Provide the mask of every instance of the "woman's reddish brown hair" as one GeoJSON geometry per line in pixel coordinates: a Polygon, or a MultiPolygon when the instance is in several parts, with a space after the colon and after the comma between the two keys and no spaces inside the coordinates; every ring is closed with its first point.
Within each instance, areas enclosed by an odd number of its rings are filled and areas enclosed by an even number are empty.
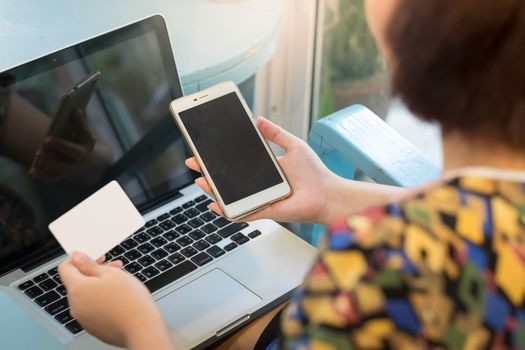
{"type": "Polygon", "coordinates": [[[424,119],[439,122],[445,132],[459,131],[467,137],[479,138],[525,149],[525,0],[398,0],[399,5],[388,29],[387,42],[392,52],[393,75],[392,86],[393,94],[401,98],[414,113],[424,119]]]}

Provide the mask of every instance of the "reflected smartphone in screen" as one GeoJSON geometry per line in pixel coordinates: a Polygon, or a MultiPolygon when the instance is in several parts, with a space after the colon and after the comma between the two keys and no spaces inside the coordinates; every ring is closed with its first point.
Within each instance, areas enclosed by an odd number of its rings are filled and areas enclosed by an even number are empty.
{"type": "Polygon", "coordinates": [[[270,148],[256,127],[250,111],[237,86],[232,82],[224,82],[201,92],[175,100],[169,106],[175,120],[197,160],[227,218],[237,219],[290,195],[291,189],[270,148]]]}

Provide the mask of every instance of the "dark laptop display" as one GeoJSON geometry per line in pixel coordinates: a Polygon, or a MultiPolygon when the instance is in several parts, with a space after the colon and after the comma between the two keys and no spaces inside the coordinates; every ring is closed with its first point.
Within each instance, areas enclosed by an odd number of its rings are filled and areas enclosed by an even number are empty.
{"type": "Polygon", "coordinates": [[[35,259],[60,253],[59,247],[48,231],[47,225],[74,205],[112,179],[116,179],[140,209],[145,210],[177,195],[180,188],[192,182],[194,175],[185,168],[184,159],[189,155],[168,110],[168,102],[183,95],[162,17],[156,16],[151,18],[25,64],[0,74],[0,275],[35,259]],[[50,138],[48,131],[65,92],[97,71],[100,76],[86,109],[71,116],[66,133],[50,138]]]}

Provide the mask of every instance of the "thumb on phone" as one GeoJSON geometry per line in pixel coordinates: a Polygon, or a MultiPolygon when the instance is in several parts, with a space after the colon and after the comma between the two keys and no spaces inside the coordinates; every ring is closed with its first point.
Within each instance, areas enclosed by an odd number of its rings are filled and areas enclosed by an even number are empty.
{"type": "Polygon", "coordinates": [[[257,126],[264,138],[273,143],[286,150],[296,145],[300,142],[300,139],[285,130],[279,126],[273,123],[267,119],[263,117],[257,117],[257,126]]]}

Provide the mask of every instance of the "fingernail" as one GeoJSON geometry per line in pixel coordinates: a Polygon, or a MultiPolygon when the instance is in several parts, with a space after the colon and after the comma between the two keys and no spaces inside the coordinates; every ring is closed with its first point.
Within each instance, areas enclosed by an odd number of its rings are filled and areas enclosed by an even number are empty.
{"type": "Polygon", "coordinates": [[[83,253],[79,252],[75,252],[73,255],[73,260],[78,263],[83,263],[87,261],[88,259],[87,255],[86,255],[83,253]]]}

